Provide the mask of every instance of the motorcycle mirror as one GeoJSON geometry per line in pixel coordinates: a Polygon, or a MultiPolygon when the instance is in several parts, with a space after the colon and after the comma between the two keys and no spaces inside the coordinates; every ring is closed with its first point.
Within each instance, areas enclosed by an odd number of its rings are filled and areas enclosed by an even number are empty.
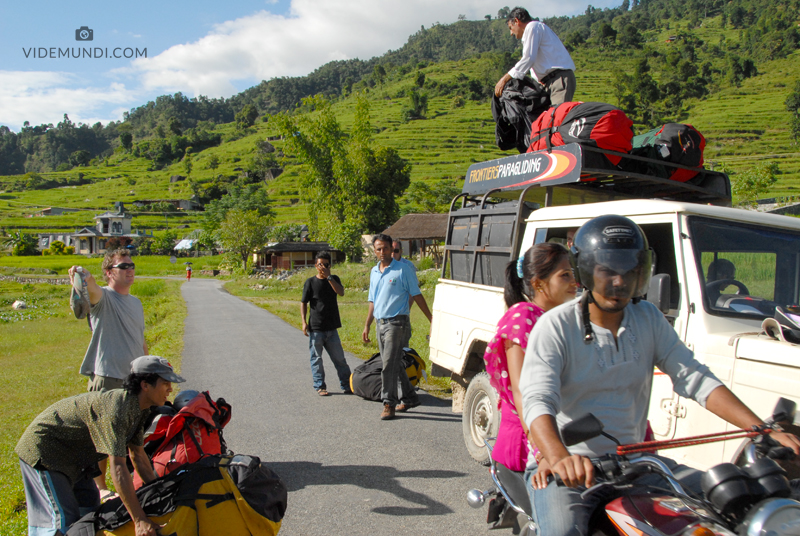
{"type": "Polygon", "coordinates": [[[569,447],[593,438],[603,434],[603,424],[597,417],[590,413],[574,420],[563,427],[561,431],[561,435],[565,446],[569,447]]]}
{"type": "Polygon", "coordinates": [[[772,417],[772,421],[777,423],[784,422],[788,424],[793,424],[796,411],[796,403],[789,399],[780,397],[773,411],[772,417]]]}
{"type": "Polygon", "coordinates": [[[485,504],[486,494],[477,489],[473,489],[467,492],[467,501],[470,507],[475,508],[480,508],[485,504]]]}

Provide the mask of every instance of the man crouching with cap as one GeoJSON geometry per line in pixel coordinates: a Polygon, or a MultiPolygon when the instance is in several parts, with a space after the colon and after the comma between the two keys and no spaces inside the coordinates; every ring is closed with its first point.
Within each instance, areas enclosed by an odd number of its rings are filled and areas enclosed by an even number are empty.
{"type": "Polygon", "coordinates": [[[92,478],[99,473],[97,462],[109,457],[112,481],[124,505],[134,521],[136,536],[155,536],[160,527],[147,518],[136,496],[131,475],[126,465],[126,455],[129,450],[135,471],[148,483],[156,477],[143,447],[144,423],[152,406],[164,405],[172,389],[172,383],[185,382],[184,378],[176,374],[166,359],[156,356],[142,356],[131,362],[131,372],[125,380],[123,388],[102,392],[89,392],[64,399],[50,406],[36,417],[23,434],[15,448],[20,460],[27,505],[29,535],[52,535],[66,532],[70,525],[100,505],[99,492],[92,478]]]}

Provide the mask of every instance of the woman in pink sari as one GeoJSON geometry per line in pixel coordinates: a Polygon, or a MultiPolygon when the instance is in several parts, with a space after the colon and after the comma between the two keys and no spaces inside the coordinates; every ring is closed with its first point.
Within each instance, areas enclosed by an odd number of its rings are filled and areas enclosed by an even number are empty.
{"type": "MultiPolygon", "coordinates": [[[[516,262],[508,263],[504,288],[504,298],[508,309],[498,323],[497,332],[488,345],[484,357],[487,373],[500,398],[501,421],[493,451],[493,459],[515,471],[524,471],[529,454],[528,431],[517,408],[522,408],[519,380],[529,335],[535,323],[544,312],[575,297],[577,289],[566,248],[556,243],[544,243],[533,246],[516,262]]],[[[534,446],[532,453],[539,463],[539,475],[546,476],[545,462],[534,446]]]]}

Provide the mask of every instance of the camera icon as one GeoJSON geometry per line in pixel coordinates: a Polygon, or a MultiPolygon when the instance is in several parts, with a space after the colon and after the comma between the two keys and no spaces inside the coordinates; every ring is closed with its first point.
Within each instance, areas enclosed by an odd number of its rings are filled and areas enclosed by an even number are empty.
{"type": "Polygon", "coordinates": [[[83,26],[76,30],[75,31],[75,37],[76,41],[93,41],[93,30],[88,28],[87,26],[83,26]]]}

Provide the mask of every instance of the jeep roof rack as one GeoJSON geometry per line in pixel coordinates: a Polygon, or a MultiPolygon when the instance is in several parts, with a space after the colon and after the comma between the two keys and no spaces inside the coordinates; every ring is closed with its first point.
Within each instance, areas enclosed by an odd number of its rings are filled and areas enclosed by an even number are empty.
{"type": "Polygon", "coordinates": [[[609,163],[604,155],[616,155],[622,158],[662,167],[666,173],[674,169],[697,169],[632,155],[573,144],[568,144],[557,148],[516,155],[471,165],[466,175],[462,192],[453,199],[450,208],[441,276],[445,276],[449,260],[453,280],[503,287],[505,263],[514,260],[523,231],[522,223],[532,211],[542,206],[577,204],[632,198],[652,198],[730,206],[731,200],[730,182],[726,174],[702,169],[688,182],[679,182],[661,177],[603,167],[609,163]]]}

